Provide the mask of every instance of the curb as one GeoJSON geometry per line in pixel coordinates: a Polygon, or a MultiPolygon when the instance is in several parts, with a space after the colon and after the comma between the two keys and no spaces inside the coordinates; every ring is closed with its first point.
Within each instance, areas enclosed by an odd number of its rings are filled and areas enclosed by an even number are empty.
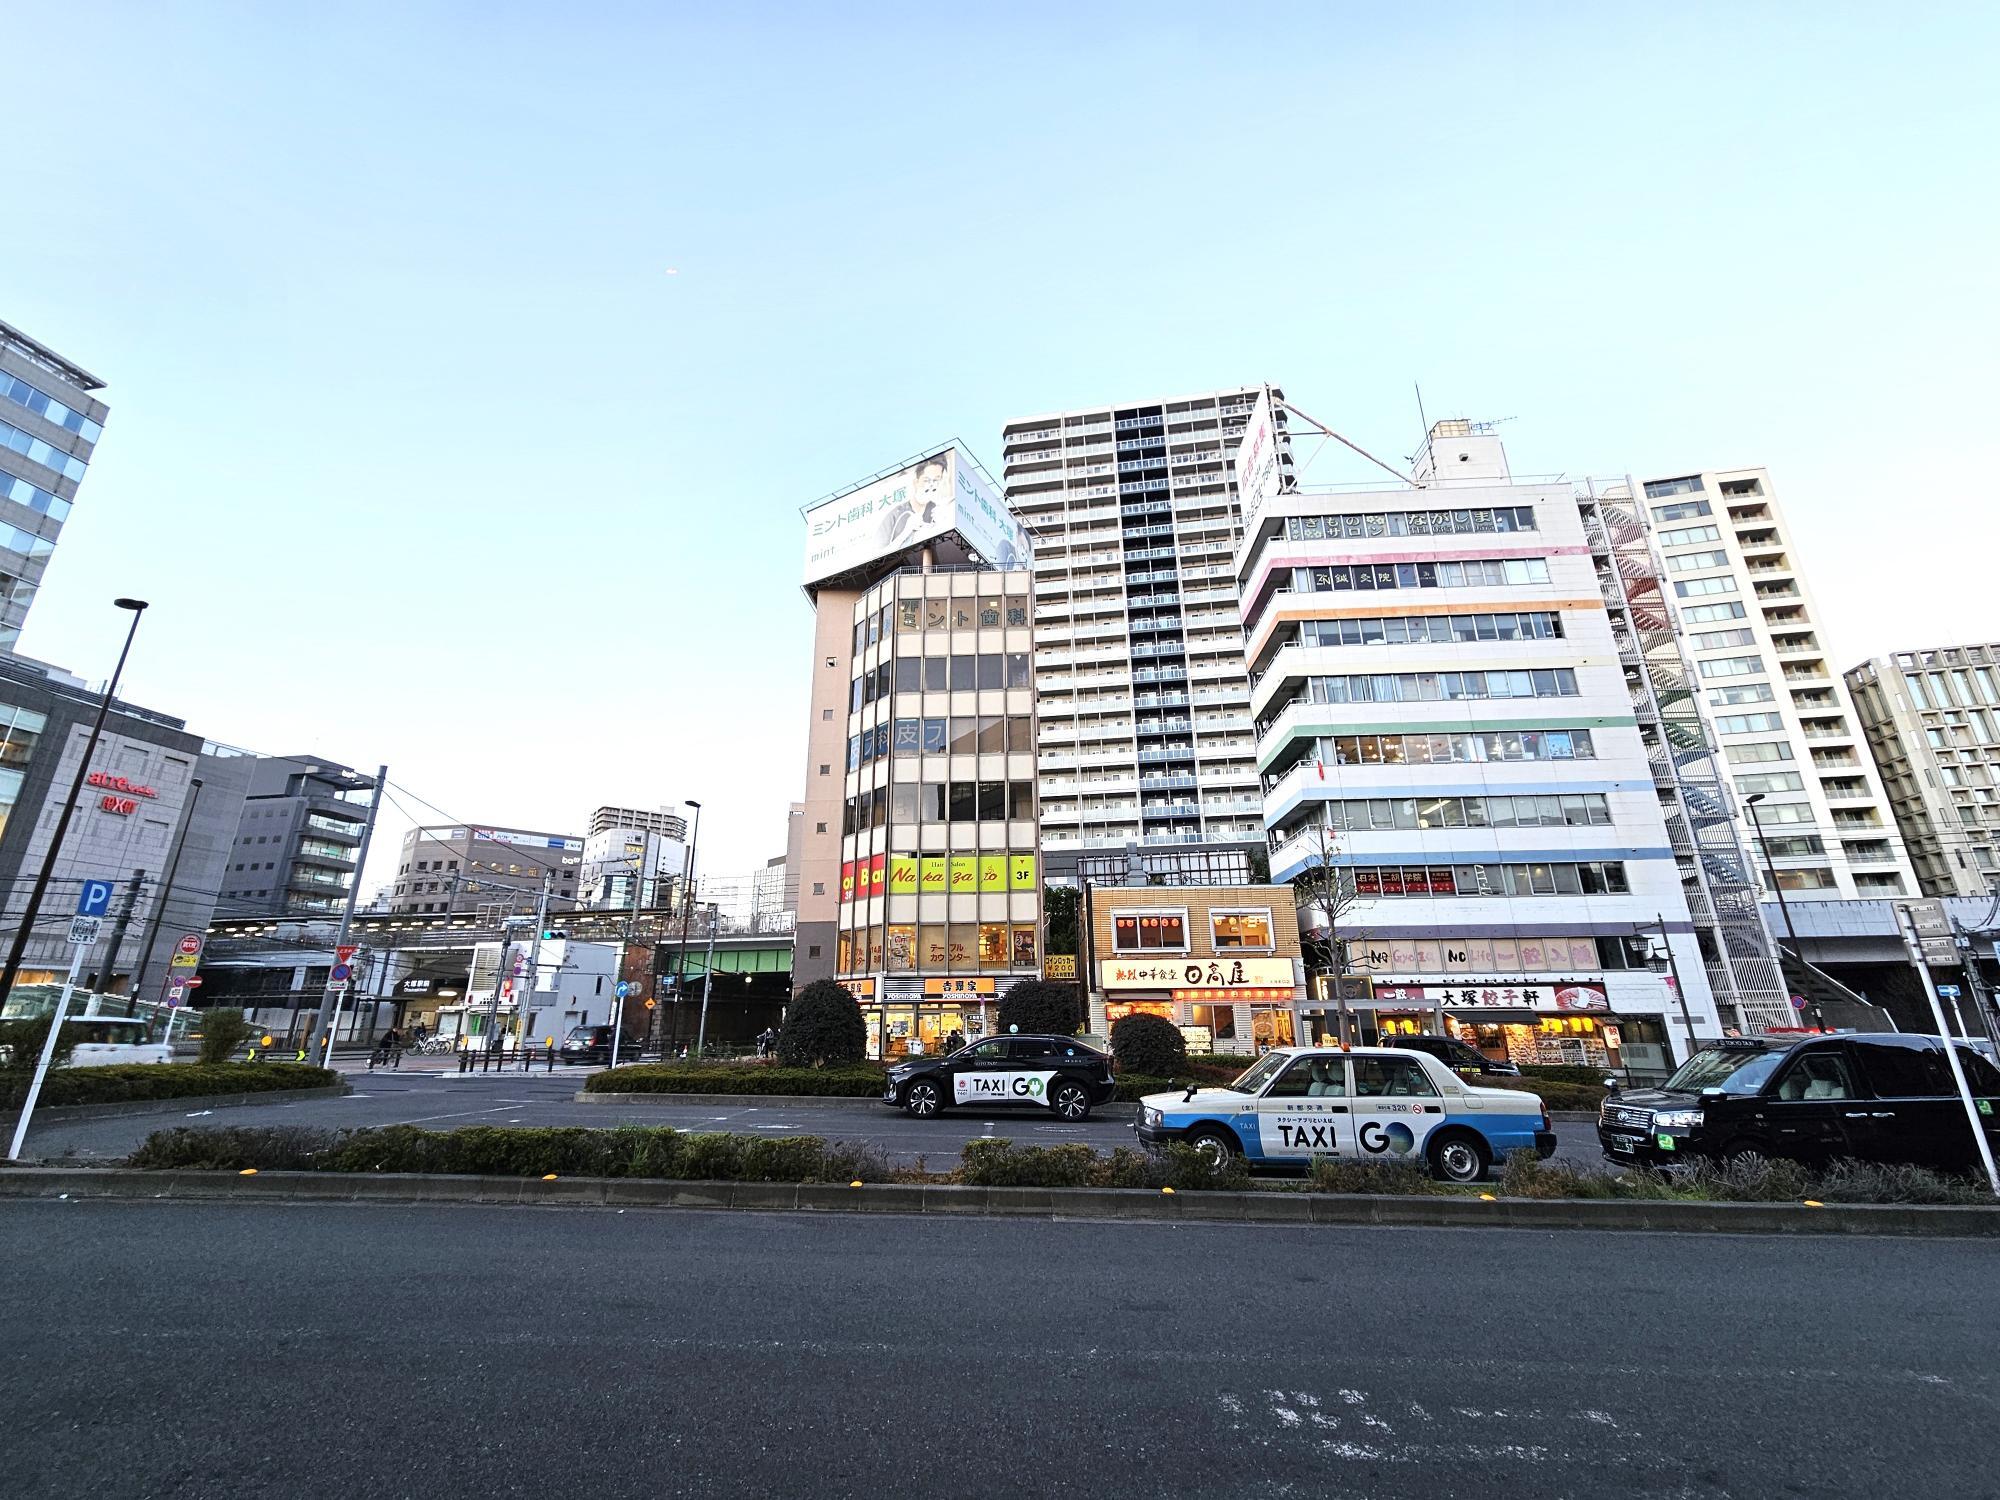
{"type": "MultiPolygon", "coordinates": [[[[678,1107],[713,1105],[732,1107],[835,1107],[850,1106],[894,1112],[879,1096],[682,1094],[639,1091],[580,1091],[574,1095],[574,1102],[595,1105],[667,1106],[678,1107]]],[[[1131,1102],[1115,1101],[1092,1107],[1092,1118],[1127,1120],[1136,1118],[1138,1106],[1131,1102]]],[[[956,1112],[968,1118],[978,1114],[977,1110],[966,1108],[956,1112]]]]}
{"type": "MultiPolygon", "coordinates": [[[[120,1101],[89,1105],[37,1107],[34,1117],[34,1125],[77,1122],[147,1114],[227,1108],[274,1102],[288,1102],[345,1096],[353,1091],[346,1081],[338,1084],[305,1089],[271,1090],[216,1096],[187,1096],[164,1099],[120,1101]]],[[[12,1126],[18,1120],[18,1110],[0,1109],[0,1125],[12,1126]]]]}
{"type": "Polygon", "coordinates": [[[1062,1219],[1403,1227],[1785,1234],[1844,1234],[2000,1238],[2000,1207],[1750,1204],[1446,1198],[1259,1192],[1186,1192],[1171,1196],[1142,1189],[1052,1189],[873,1184],[859,1189],[832,1184],[739,1183],[577,1178],[568,1179],[270,1172],[248,1177],[217,1171],[140,1171],[129,1169],[19,1168],[0,1170],[0,1199],[226,1200],[726,1209],[1062,1219]]]}

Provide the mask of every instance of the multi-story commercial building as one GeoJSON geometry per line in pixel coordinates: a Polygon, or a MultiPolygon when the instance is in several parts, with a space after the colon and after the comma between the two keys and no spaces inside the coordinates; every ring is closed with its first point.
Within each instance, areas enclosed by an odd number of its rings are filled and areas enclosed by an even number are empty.
{"type": "Polygon", "coordinates": [[[953,446],[808,508],[807,592],[816,606],[816,634],[794,967],[795,981],[835,974],[862,998],[875,1048],[884,1055],[982,1029],[997,993],[1011,978],[1040,975],[1040,877],[1035,792],[1033,637],[1027,536],[964,451],[953,446]]]}
{"type": "Polygon", "coordinates": [[[0,321],[0,651],[12,652],[108,415],[108,407],[93,395],[104,382],[6,323],[0,321]]]}
{"type": "Polygon", "coordinates": [[[1747,467],[1644,481],[1645,517],[1666,569],[1667,601],[1694,672],[1699,705],[1738,799],[1758,798],[1756,809],[1778,883],[1787,893],[1825,899],[1907,896],[1917,891],[1915,875],[1896,838],[1889,805],[1821,636],[1823,621],[1799,563],[1797,539],[1780,511],[1768,470],[1747,467]]]}
{"type": "Polygon", "coordinates": [[[1720,1029],[1705,966],[1577,501],[1569,482],[1513,483],[1499,438],[1461,422],[1434,427],[1411,487],[1283,494],[1264,500],[1236,555],[1274,880],[1331,870],[1339,888],[1333,922],[1349,972],[1368,975],[1377,1031],[1446,1030],[1497,1056],[1532,1062],[1572,1061],[1657,1072],[1720,1029]],[[1670,951],[1682,983],[1671,985],[1651,955],[1670,951]]]}
{"type": "MultiPolygon", "coordinates": [[[[88,987],[160,1001],[170,950],[184,934],[205,932],[218,909],[217,897],[250,774],[250,758],[207,744],[179,719],[120,701],[111,706],[27,946],[13,995],[0,1000],[25,1002],[25,987],[60,984],[72,953],[65,935],[82,880],[107,880],[117,886],[109,921],[85,959],[82,980],[88,987]]],[[[68,672],[17,656],[0,656],[0,934],[13,938],[88,742],[100,695],[68,672]]]]}
{"type": "MultiPolygon", "coordinates": [[[[1052,874],[1074,875],[1081,850],[1203,845],[1261,850],[1260,807],[1233,559],[1242,524],[1231,460],[1262,387],[1241,388],[1021,418],[1005,424],[1003,458],[1008,503],[1034,533],[1035,684],[1040,718],[1038,776],[1045,853],[1052,874]]],[[[1278,462],[1288,472],[1291,461],[1282,408],[1276,412],[1278,462]]]]}
{"type": "Polygon", "coordinates": [[[1845,673],[1845,681],[1893,812],[1904,848],[1925,896],[1986,896],[2000,883],[2000,644],[1985,643],[1905,652],[1869,660],[1845,673]]]}
{"type": "Polygon", "coordinates": [[[653,811],[630,808],[601,806],[593,812],[584,842],[578,887],[583,904],[596,908],[633,908],[636,893],[639,906],[670,904],[686,869],[688,820],[664,807],[653,811]],[[634,881],[642,882],[635,894],[634,881]]]}
{"type": "Polygon", "coordinates": [[[577,836],[490,826],[434,825],[412,828],[403,839],[395,882],[390,889],[389,910],[397,914],[476,914],[483,908],[503,907],[514,911],[532,911],[546,879],[551,912],[575,909],[585,840],[577,836]]]}
{"type": "Polygon", "coordinates": [[[222,883],[220,909],[229,916],[273,915],[324,916],[341,912],[358,872],[358,854],[376,791],[374,777],[337,763],[307,756],[267,757],[248,757],[250,782],[222,883]]]}

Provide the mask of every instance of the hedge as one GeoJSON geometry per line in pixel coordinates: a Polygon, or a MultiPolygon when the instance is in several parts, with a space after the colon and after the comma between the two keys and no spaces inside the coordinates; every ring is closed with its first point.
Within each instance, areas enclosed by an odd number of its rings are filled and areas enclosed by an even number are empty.
{"type": "Polygon", "coordinates": [[[882,1154],[866,1143],[831,1142],[816,1136],[767,1137],[741,1134],[684,1132],[667,1127],[582,1128],[469,1127],[440,1132],[402,1125],[341,1131],[298,1127],[177,1128],[153,1133],[126,1162],[139,1169],[262,1170],[460,1174],[526,1177],[558,1176],[812,1183],[886,1180],[890,1174],[882,1154]]]}
{"type": "MultiPolygon", "coordinates": [[[[305,1064],[278,1062],[205,1064],[131,1064],[52,1070],[47,1076],[37,1107],[99,1104],[321,1088],[337,1085],[341,1080],[336,1072],[305,1064]]],[[[25,1084],[0,1102],[17,1106],[25,1095],[25,1084]]]]}
{"type": "Polygon", "coordinates": [[[885,1075],[878,1066],[866,1065],[823,1069],[776,1066],[690,1066],[671,1064],[636,1065],[591,1073],[583,1083],[586,1093],[664,1093],[879,1098],[885,1089],[885,1075]]]}
{"type": "Polygon", "coordinates": [[[1543,1078],[1524,1076],[1520,1078],[1481,1075],[1464,1079],[1469,1086],[1492,1087],[1531,1092],[1540,1096],[1545,1106],[1552,1110],[1576,1110],[1596,1112],[1609,1092],[1600,1084],[1583,1084],[1543,1078]]]}
{"type": "Polygon", "coordinates": [[[1248,1167],[1242,1158],[1232,1155],[1217,1163],[1190,1146],[1174,1142],[1151,1152],[1121,1145],[1105,1156],[1080,1143],[1051,1146],[1018,1146],[1006,1138],[970,1140],[963,1149],[962,1164],[953,1179],[968,1185],[993,1186],[1128,1188],[1173,1188],[1177,1190],[1241,1190],[1249,1185],[1248,1167]]]}

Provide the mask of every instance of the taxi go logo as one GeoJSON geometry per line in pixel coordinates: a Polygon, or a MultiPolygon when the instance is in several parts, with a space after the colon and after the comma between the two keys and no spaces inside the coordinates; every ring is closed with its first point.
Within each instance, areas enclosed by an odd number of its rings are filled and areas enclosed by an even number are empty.
{"type": "Polygon", "coordinates": [[[1017,1077],[1012,1082],[1013,1092],[1018,1096],[1038,1098],[1044,1093],[1045,1081],[1038,1077],[1017,1077]]]}
{"type": "Polygon", "coordinates": [[[1385,1126],[1378,1122],[1370,1121],[1362,1126],[1359,1135],[1360,1144],[1366,1151],[1377,1154],[1407,1155],[1415,1146],[1415,1137],[1410,1127],[1399,1122],[1393,1122],[1385,1126]]]}

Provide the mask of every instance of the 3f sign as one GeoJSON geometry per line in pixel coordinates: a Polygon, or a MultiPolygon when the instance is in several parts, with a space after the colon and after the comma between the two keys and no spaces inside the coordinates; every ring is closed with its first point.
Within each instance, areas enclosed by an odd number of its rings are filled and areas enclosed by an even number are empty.
{"type": "Polygon", "coordinates": [[[76,911],[76,915],[94,917],[107,915],[115,888],[110,882],[98,880],[84,880],[81,885],[76,911]]]}

